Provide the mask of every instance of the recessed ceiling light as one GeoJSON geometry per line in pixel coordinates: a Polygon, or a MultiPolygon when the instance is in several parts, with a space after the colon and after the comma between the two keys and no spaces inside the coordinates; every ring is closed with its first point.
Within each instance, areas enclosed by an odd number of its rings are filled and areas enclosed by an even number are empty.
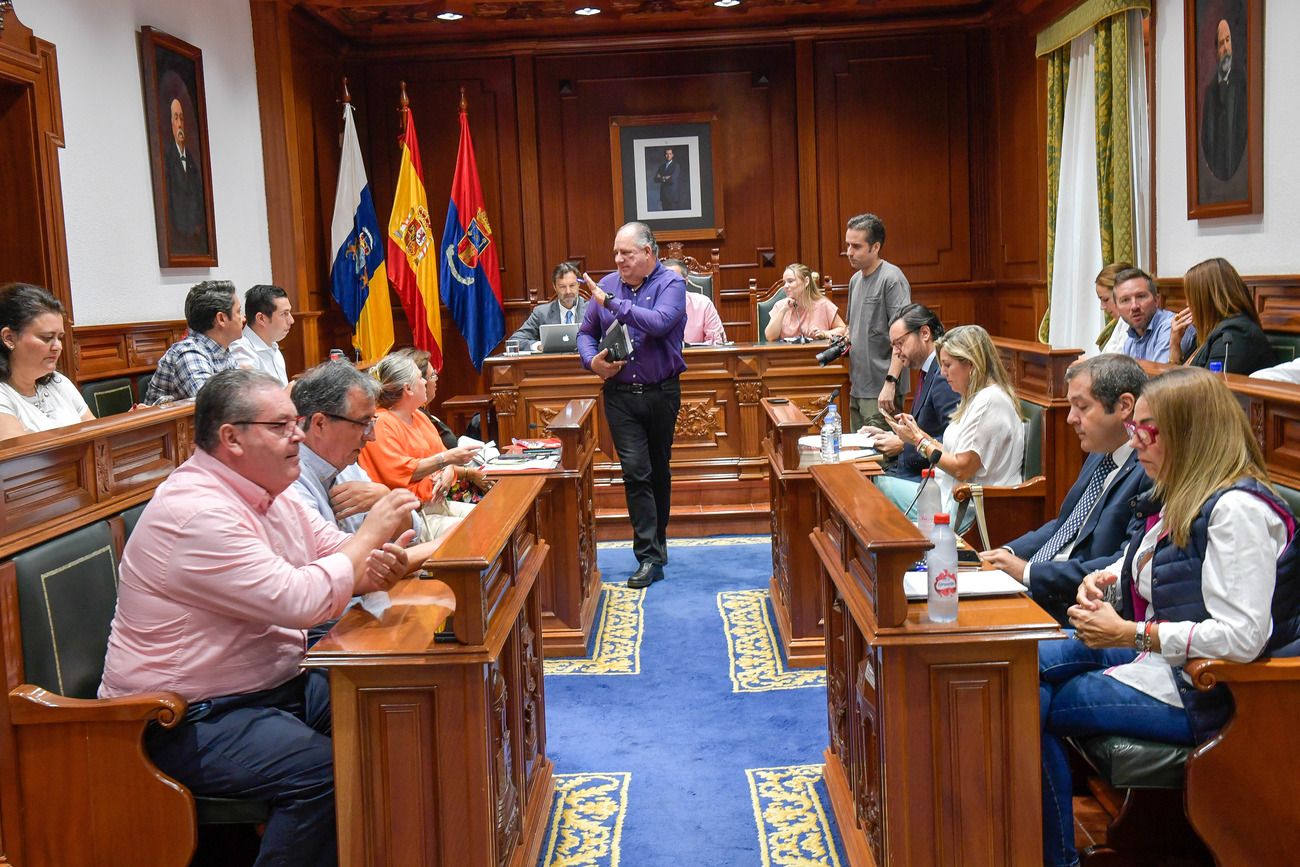
{"type": "Polygon", "coordinates": [[[456,21],[461,20],[464,16],[459,13],[448,11],[436,15],[439,20],[448,21],[456,21]]]}
{"type": "Polygon", "coordinates": [[[714,5],[723,8],[727,8],[740,5],[740,0],[714,0],[714,5]]]}
{"type": "Polygon", "coordinates": [[[581,16],[591,16],[600,14],[602,10],[595,7],[587,6],[575,10],[575,14],[581,16]]]}

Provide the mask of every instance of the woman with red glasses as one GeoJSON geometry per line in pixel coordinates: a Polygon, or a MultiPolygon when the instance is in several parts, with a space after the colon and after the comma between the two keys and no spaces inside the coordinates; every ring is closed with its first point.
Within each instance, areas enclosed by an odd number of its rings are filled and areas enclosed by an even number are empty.
{"type": "Polygon", "coordinates": [[[1183,674],[1182,667],[1192,657],[1248,662],[1265,655],[1300,655],[1300,556],[1294,543],[1295,519],[1268,482],[1262,454],[1239,404],[1218,376],[1190,367],[1152,379],[1136,402],[1134,420],[1127,425],[1131,444],[1155,486],[1133,513],[1142,522],[1117,562],[1085,577],[1069,613],[1075,641],[1044,641],[1039,648],[1042,715],[1044,862],[1050,865],[1077,865],[1071,799],[1071,777],[1063,737],[1115,734],[1190,746],[1210,738],[1227,720],[1233,707],[1225,685],[1198,692],[1183,674]]]}

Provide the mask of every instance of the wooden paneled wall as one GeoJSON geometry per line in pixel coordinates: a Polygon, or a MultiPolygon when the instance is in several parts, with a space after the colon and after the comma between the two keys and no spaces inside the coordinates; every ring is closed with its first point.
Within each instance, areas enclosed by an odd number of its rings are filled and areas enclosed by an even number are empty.
{"type": "MultiPolygon", "coordinates": [[[[1000,14],[981,27],[904,23],[606,39],[598,42],[543,40],[448,46],[350,43],[302,11],[275,0],[252,0],[267,166],[275,280],[298,291],[298,308],[322,311],[312,350],[318,355],[347,336],[328,296],[328,223],[337,176],[340,78],[349,76],[367,168],[381,222],[388,218],[397,168],[398,94],[405,80],[417,121],[431,221],[440,231],[455,161],[459,88],[464,87],[486,203],[500,257],[509,334],[550,291],[549,272],[560,259],[577,260],[596,277],[612,268],[610,245],[621,216],[614,214],[609,146],[611,116],[707,112],[718,115],[715,166],[721,174],[726,220],[720,238],[685,242],[685,252],[705,261],[712,246],[722,249],[721,312],[733,340],[752,340],[746,288],[749,278],[770,286],[789,262],[803,261],[843,286],[851,275],[843,251],[844,223],[852,214],[873,210],[889,230],[884,255],[909,275],[916,299],[940,308],[946,322],[979,322],[996,333],[1029,338],[1042,305],[1043,257],[1041,70],[1032,53],[1032,19],[1000,14]]],[[[484,391],[445,308],[446,367],[440,386],[444,395],[484,391]]]]}

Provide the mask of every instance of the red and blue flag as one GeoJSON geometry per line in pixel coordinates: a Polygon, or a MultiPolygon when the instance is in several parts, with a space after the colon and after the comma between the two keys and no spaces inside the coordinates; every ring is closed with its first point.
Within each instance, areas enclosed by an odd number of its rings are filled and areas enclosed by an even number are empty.
{"type": "Polygon", "coordinates": [[[463,103],[460,110],[460,140],[448,211],[441,246],[443,253],[439,269],[441,297],[450,309],[467,343],[471,359],[476,369],[481,370],[483,361],[504,338],[505,322],[496,239],[486,213],[465,107],[463,103]]]}

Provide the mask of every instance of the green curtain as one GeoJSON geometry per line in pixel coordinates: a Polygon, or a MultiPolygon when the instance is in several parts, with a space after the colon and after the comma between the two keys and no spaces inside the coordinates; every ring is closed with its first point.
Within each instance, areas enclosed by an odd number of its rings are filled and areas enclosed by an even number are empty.
{"type": "Polygon", "coordinates": [[[1128,32],[1127,13],[1121,13],[1098,23],[1095,28],[1096,147],[1097,151],[1099,216],[1103,263],[1132,262],[1134,257],[1132,167],[1130,146],[1129,103],[1128,32]]]}
{"type": "Polygon", "coordinates": [[[1047,310],[1039,326],[1038,335],[1040,342],[1048,343],[1051,309],[1052,271],[1055,249],[1055,231],[1061,163],[1061,152],[1067,87],[1069,78],[1070,56],[1070,47],[1068,42],[1047,55],[1047,210],[1047,310]]]}

